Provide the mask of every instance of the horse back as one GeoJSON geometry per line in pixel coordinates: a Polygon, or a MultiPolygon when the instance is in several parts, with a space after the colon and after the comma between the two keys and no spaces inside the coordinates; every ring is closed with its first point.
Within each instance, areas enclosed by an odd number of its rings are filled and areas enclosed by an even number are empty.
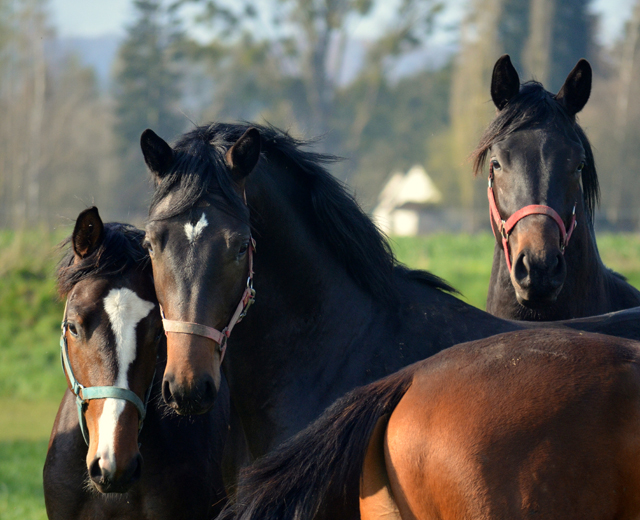
{"type": "Polygon", "coordinates": [[[533,515],[548,519],[589,518],[637,518],[640,513],[640,408],[639,345],[630,341],[604,336],[557,330],[516,332],[455,347],[425,361],[414,377],[413,383],[390,417],[384,440],[384,461],[392,495],[402,518],[441,519],[529,518],[533,515]]]}

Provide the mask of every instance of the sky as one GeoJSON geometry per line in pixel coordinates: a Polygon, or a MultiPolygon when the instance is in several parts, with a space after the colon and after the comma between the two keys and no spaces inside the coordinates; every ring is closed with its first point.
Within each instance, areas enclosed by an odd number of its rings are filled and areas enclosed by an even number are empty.
{"type": "MultiPolygon", "coordinates": [[[[126,26],[132,23],[134,11],[130,0],[89,1],[84,0],[50,0],[50,8],[53,22],[60,37],[86,37],[112,35],[124,36],[126,26]]],[[[602,14],[602,25],[599,37],[602,43],[611,44],[620,33],[625,20],[629,17],[634,0],[593,0],[592,7],[594,12],[602,14]]],[[[378,23],[386,17],[385,9],[380,9],[376,16],[369,22],[358,27],[357,32],[363,35],[374,34],[378,23]]],[[[446,17],[449,22],[459,18],[465,0],[447,0],[448,10],[446,17]]],[[[390,1],[385,5],[393,5],[390,1]]]]}

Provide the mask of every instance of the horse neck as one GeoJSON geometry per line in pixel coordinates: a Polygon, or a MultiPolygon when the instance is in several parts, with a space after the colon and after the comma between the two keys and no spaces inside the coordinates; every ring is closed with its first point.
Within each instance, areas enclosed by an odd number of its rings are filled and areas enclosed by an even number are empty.
{"type": "Polygon", "coordinates": [[[247,187],[247,196],[252,218],[252,226],[257,245],[254,259],[256,302],[250,309],[244,322],[237,327],[230,338],[225,367],[233,402],[240,415],[251,453],[259,455],[269,450],[275,442],[298,430],[316,417],[317,411],[312,403],[300,412],[300,416],[284,418],[277,413],[292,400],[304,396],[311,401],[311,391],[327,397],[341,395],[340,383],[330,379],[340,377],[334,366],[349,355],[347,345],[357,341],[354,336],[367,330],[366,326],[371,317],[372,297],[354,282],[345,268],[328,249],[296,206],[295,193],[286,193],[286,188],[276,190],[270,180],[257,176],[247,187]]]}
{"type": "Polygon", "coordinates": [[[542,311],[533,312],[518,303],[505,258],[502,244],[496,240],[487,301],[487,311],[497,316],[509,319],[520,319],[530,321],[552,321],[589,316],[615,310],[610,304],[611,274],[601,261],[595,238],[595,233],[590,219],[585,212],[583,204],[579,203],[576,211],[578,224],[565,251],[565,257],[567,264],[567,275],[563,288],[555,302],[542,311]]]}

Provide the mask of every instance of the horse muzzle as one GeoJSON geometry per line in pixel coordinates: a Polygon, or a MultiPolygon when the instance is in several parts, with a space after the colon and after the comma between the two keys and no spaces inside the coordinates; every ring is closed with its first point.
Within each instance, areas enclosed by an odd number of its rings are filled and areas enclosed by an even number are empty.
{"type": "Polygon", "coordinates": [[[162,384],[162,395],[167,405],[180,415],[195,415],[207,413],[214,405],[220,383],[220,353],[217,343],[206,337],[188,334],[168,334],[167,339],[167,363],[162,384]]]}
{"type": "Polygon", "coordinates": [[[567,270],[564,256],[560,250],[554,249],[535,252],[528,249],[521,250],[515,260],[510,274],[518,302],[526,307],[539,308],[549,304],[555,302],[563,287],[566,277],[567,270]]]}
{"type": "Polygon", "coordinates": [[[132,485],[140,479],[142,468],[142,456],[138,451],[122,471],[118,471],[112,467],[99,457],[95,457],[88,467],[90,479],[95,488],[102,493],[124,493],[128,492],[132,485]]]}

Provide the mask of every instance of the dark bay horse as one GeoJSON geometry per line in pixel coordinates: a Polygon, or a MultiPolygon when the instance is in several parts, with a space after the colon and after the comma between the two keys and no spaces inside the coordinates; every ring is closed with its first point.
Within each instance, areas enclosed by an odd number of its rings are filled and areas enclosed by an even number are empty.
{"type": "Polygon", "coordinates": [[[124,224],[103,223],[96,208],[89,208],[79,215],[71,238],[69,251],[61,263],[58,273],[59,293],[66,301],[61,350],[69,387],[61,403],[53,428],[43,474],[46,507],[49,519],[206,519],[216,517],[225,500],[220,468],[229,417],[228,395],[223,395],[211,412],[191,420],[176,415],[164,405],[160,393],[166,347],[148,257],[141,245],[144,232],[124,224]]]}
{"type": "MultiPolygon", "coordinates": [[[[385,240],[347,192],[321,165],[332,158],[302,150],[301,142],[274,128],[234,124],[215,124],[189,132],[173,148],[150,130],[141,137],[142,152],[157,184],[144,239],[152,260],[157,295],[164,311],[168,354],[162,393],[168,404],[181,413],[203,413],[213,404],[220,375],[221,356],[227,348],[223,366],[238,419],[229,437],[246,441],[250,459],[260,456],[310,423],[330,404],[349,390],[380,378],[455,344],[521,328],[523,324],[498,319],[453,297],[445,283],[426,272],[410,270],[396,263],[385,240]],[[253,286],[258,295],[240,326],[233,327],[249,305],[253,286]]],[[[580,328],[640,338],[640,312],[623,313],[572,325],[580,328]]]]}
{"type": "Polygon", "coordinates": [[[474,171],[478,175],[489,162],[489,201],[492,227],[496,240],[486,311],[506,319],[548,321],[596,315],[640,305],[640,292],[625,281],[623,277],[605,267],[598,252],[593,224],[593,215],[599,196],[598,178],[591,145],[575,118],[589,100],[592,72],[587,60],[580,60],[556,95],[545,90],[541,84],[533,81],[522,84],[509,58],[506,54],[498,60],[493,71],[491,94],[498,111],[474,153],[474,171]]]}
{"type": "Polygon", "coordinates": [[[512,332],[453,347],[344,396],[307,428],[242,472],[235,504],[230,504],[220,519],[254,520],[335,519],[392,520],[527,519],[598,520],[631,519],[640,517],[640,343],[602,335],[556,330],[512,332]]]}

